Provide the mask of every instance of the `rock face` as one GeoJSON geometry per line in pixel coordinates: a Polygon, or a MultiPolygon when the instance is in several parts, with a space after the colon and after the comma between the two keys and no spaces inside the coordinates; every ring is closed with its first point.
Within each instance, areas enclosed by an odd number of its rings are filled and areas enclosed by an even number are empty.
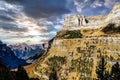
{"type": "Polygon", "coordinates": [[[103,19],[104,20],[106,16],[102,15],[96,16],[92,16],[86,17],[83,15],[73,15],[71,16],[67,16],[69,17],[65,18],[63,26],[63,28],[61,29],[66,30],[71,30],[75,29],[73,30],[83,28],[88,28],[93,27],[94,28],[98,28],[99,25],[103,23],[103,19]]]}
{"type": "Polygon", "coordinates": [[[65,24],[62,26],[66,26],[71,27],[72,26],[73,27],[77,27],[86,25],[88,22],[84,15],[74,15],[70,16],[66,18],[65,19],[65,24]]]}
{"type": "Polygon", "coordinates": [[[120,23],[120,4],[116,4],[110,12],[105,20],[107,23],[107,21],[111,21],[113,23],[120,23]]]}
{"type": "Polygon", "coordinates": [[[118,23],[120,23],[120,4],[116,4],[108,15],[104,15],[92,16],[76,15],[69,16],[65,18],[63,26],[63,28],[61,29],[66,30],[72,30],[84,28],[98,28],[103,24],[107,22],[118,23]]]}

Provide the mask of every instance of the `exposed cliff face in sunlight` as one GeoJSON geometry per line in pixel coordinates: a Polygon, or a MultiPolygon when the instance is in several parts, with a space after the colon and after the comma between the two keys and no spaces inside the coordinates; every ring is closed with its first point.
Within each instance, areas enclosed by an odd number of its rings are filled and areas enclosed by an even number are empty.
{"type": "Polygon", "coordinates": [[[63,28],[61,29],[66,30],[75,30],[83,28],[97,28],[102,27],[100,26],[108,22],[111,23],[120,23],[120,15],[119,17],[120,13],[120,5],[118,4],[116,4],[108,15],[104,15],[92,16],[85,16],[80,14],[76,15],[72,15],[65,18],[63,26],[63,28]]]}

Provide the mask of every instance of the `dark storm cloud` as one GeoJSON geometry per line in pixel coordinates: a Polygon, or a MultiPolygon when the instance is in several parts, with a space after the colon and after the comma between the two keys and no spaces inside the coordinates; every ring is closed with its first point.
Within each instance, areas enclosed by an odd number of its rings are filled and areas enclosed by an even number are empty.
{"type": "Polygon", "coordinates": [[[4,15],[0,15],[0,20],[4,21],[7,22],[5,21],[10,21],[10,22],[15,20],[10,17],[4,15]]]}
{"type": "MultiPolygon", "coordinates": [[[[6,36],[8,37],[4,36],[4,39],[8,39],[21,38],[33,38],[35,36],[24,36],[20,35],[18,36],[19,35],[15,36],[11,35],[12,36],[6,36]]],[[[3,35],[0,36],[1,37],[3,37],[3,35]]]]}
{"type": "Polygon", "coordinates": [[[88,16],[89,15],[97,15],[103,13],[105,14],[109,12],[112,7],[116,2],[120,2],[120,0],[4,0],[10,2],[14,4],[21,5],[23,6],[23,10],[27,15],[36,19],[41,18],[47,18],[52,16],[56,17],[57,15],[57,17],[65,14],[71,14],[69,13],[76,14],[83,14],[88,16]]]}
{"type": "MultiPolygon", "coordinates": [[[[60,30],[61,28],[65,17],[70,15],[77,14],[82,14],[86,16],[104,14],[108,14],[112,7],[116,2],[120,2],[120,0],[0,0],[0,28],[1,32],[3,30],[6,32],[10,32],[11,34],[6,33],[4,34],[11,35],[16,35],[8,38],[19,38],[18,41],[21,37],[23,41],[23,37],[24,38],[28,39],[29,38],[34,41],[34,38],[39,36],[41,38],[36,38],[36,40],[40,40],[44,42],[46,40],[44,39],[45,37],[47,38],[45,39],[54,37],[56,32],[60,30]],[[33,35],[32,33],[32,29],[34,33],[33,35]],[[24,33],[22,34],[19,33],[24,33]],[[8,2],[5,2],[6,1],[8,2]]],[[[4,33],[0,32],[1,35],[4,33]]]]}
{"type": "Polygon", "coordinates": [[[17,27],[17,25],[13,23],[0,22],[0,29],[6,30],[7,31],[20,32],[25,32],[29,29],[25,28],[21,28],[17,27]]]}
{"type": "MultiPolygon", "coordinates": [[[[29,16],[33,17],[34,18],[45,18],[53,16],[57,16],[67,13],[69,13],[71,11],[67,8],[66,7],[67,1],[65,0],[13,0],[17,2],[13,2],[11,1],[11,3],[14,3],[22,5],[24,8],[25,9],[23,9],[25,13],[29,16]]],[[[10,1],[11,0],[6,0],[6,1],[10,1]]]]}

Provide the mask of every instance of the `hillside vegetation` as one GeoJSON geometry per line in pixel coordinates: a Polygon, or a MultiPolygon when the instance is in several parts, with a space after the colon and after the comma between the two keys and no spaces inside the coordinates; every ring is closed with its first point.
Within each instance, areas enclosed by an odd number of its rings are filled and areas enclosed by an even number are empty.
{"type": "Polygon", "coordinates": [[[79,31],[81,30],[70,30],[72,31],[67,30],[63,30],[63,31],[58,32],[56,36],[56,38],[61,39],[66,39],[77,38],[81,38],[82,36],[81,32],[79,31]]]}
{"type": "Polygon", "coordinates": [[[90,37],[88,38],[69,39],[64,39],[60,40],[58,39],[54,40],[54,42],[51,48],[47,54],[44,59],[41,59],[38,61],[42,63],[36,63],[35,70],[37,72],[41,74],[43,74],[49,77],[50,73],[51,75],[51,71],[52,67],[53,69],[54,67],[57,72],[58,77],[59,75],[59,79],[66,80],[77,80],[78,77],[80,80],[92,80],[92,79],[97,77],[96,74],[96,67],[98,62],[102,55],[103,56],[104,56],[107,62],[108,62],[107,67],[107,68],[109,72],[111,67],[115,62],[119,62],[120,60],[120,41],[119,43],[120,38],[116,37],[90,37]]]}
{"type": "Polygon", "coordinates": [[[114,7],[112,11],[113,12],[110,12],[108,16],[102,16],[100,19],[99,16],[93,17],[87,17],[88,18],[88,23],[84,20],[86,20],[86,17],[78,15],[68,17],[65,19],[65,23],[62,30],[57,33],[54,40],[53,39],[53,43],[50,48],[48,52],[41,57],[38,61],[34,63],[34,67],[30,75],[32,77],[37,77],[41,80],[120,80],[120,75],[116,75],[120,73],[120,65],[119,67],[120,59],[120,27],[119,20],[120,22],[119,15],[119,9],[120,5],[117,5],[117,7],[114,7]],[[94,19],[96,20],[89,21],[91,19],[94,19]],[[74,26],[71,26],[74,24],[71,24],[75,22],[74,26]],[[119,17],[116,19],[116,16],[119,17]],[[98,22],[96,19],[98,19],[99,19],[98,22]],[[70,25],[69,22],[72,22],[70,25]],[[112,71],[115,70],[116,72],[112,71]],[[117,15],[115,16],[112,15],[117,15]],[[79,20],[81,19],[82,21],[79,20]],[[97,25],[97,29],[96,27],[97,25]]]}

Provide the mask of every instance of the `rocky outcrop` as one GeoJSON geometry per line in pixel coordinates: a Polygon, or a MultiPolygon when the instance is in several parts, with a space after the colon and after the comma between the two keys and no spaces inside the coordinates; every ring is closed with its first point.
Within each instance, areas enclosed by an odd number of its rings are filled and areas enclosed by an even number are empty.
{"type": "Polygon", "coordinates": [[[52,38],[52,39],[48,41],[43,44],[42,45],[44,50],[47,52],[50,48],[53,43],[54,38],[52,38]]]}
{"type": "Polygon", "coordinates": [[[120,23],[120,4],[115,4],[117,5],[114,5],[113,9],[112,9],[105,20],[105,22],[108,22],[109,21],[113,23],[120,23]]]}
{"type": "Polygon", "coordinates": [[[84,15],[73,15],[71,16],[70,16],[66,18],[65,19],[65,24],[62,25],[65,26],[72,27],[70,26],[76,27],[83,26],[87,24],[88,22],[84,15]]]}
{"type": "Polygon", "coordinates": [[[67,16],[69,17],[65,18],[63,26],[63,28],[61,29],[66,30],[74,30],[82,28],[98,28],[100,24],[102,24],[104,19],[105,19],[106,16],[105,15],[91,16],[86,17],[83,15],[74,15],[70,16],[67,16]]]}
{"type": "Polygon", "coordinates": [[[79,14],[81,15],[73,15],[66,17],[64,21],[63,28],[61,29],[66,30],[74,30],[84,28],[98,28],[102,25],[107,22],[114,23],[120,23],[120,4],[116,4],[113,8],[108,15],[104,15],[92,16],[86,16],[79,14]]]}

